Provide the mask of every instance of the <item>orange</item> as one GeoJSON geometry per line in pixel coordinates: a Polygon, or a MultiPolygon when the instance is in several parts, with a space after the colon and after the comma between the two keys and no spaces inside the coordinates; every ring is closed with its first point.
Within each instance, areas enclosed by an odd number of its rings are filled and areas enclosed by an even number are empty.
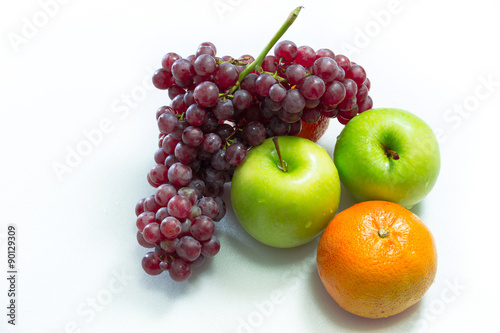
{"type": "Polygon", "coordinates": [[[343,211],[334,217],[322,234],[317,251],[317,266],[319,275],[327,291],[342,308],[354,314],[368,318],[377,318],[386,317],[400,313],[420,300],[433,282],[437,268],[437,255],[434,240],[430,231],[416,215],[398,204],[381,201],[367,201],[355,205],[343,211]]]}
{"type": "Polygon", "coordinates": [[[329,125],[330,118],[321,115],[320,119],[316,123],[312,124],[306,123],[302,121],[302,127],[301,131],[297,136],[308,139],[316,143],[323,135],[326,131],[329,125]]]}

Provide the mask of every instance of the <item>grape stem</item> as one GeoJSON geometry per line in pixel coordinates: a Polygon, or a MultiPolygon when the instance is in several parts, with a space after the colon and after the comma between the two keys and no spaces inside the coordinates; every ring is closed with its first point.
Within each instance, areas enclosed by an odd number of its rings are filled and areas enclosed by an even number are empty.
{"type": "MultiPolygon", "coordinates": [[[[270,73],[268,74],[272,75],[275,80],[280,83],[288,83],[288,80],[285,78],[283,78],[278,75],[278,71],[274,72],[276,73],[270,73]]],[[[264,72],[262,73],[266,73],[268,72],[264,72]]]]}
{"type": "Polygon", "coordinates": [[[257,58],[240,73],[237,83],[233,86],[229,93],[229,94],[233,94],[239,87],[244,78],[250,73],[256,69],[258,70],[262,70],[261,66],[264,59],[271,49],[276,43],[283,35],[293,23],[297,17],[300,11],[304,7],[300,6],[291,12],[286,20],[281,27],[262,51],[257,58]]]}

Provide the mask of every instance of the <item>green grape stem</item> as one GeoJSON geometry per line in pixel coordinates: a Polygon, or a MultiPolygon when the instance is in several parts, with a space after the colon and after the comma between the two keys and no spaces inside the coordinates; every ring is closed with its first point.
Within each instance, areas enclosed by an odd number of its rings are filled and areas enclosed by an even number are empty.
{"type": "Polygon", "coordinates": [[[303,7],[299,6],[292,11],[286,20],[281,27],[262,51],[257,58],[242,71],[239,76],[236,84],[232,88],[228,94],[233,94],[239,87],[244,78],[250,73],[256,69],[259,71],[262,70],[261,66],[264,60],[264,59],[271,49],[283,35],[294,22],[298,15],[300,11],[303,7]]]}

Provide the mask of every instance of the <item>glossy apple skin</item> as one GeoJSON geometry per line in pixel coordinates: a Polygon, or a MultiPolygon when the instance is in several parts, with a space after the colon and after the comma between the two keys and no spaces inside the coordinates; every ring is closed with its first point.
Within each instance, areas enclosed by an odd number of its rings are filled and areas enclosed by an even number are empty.
{"type": "Polygon", "coordinates": [[[297,137],[287,136],[278,138],[281,154],[288,167],[288,171],[284,172],[278,167],[279,159],[272,138],[267,139],[259,146],[253,148],[249,151],[246,161],[236,168],[231,182],[231,196],[232,206],[237,218],[244,229],[252,236],[259,241],[270,246],[281,248],[295,247],[307,243],[316,237],[327,225],[335,215],[340,201],[340,182],[337,170],[331,157],[324,148],[309,140],[297,137]]]}
{"type": "Polygon", "coordinates": [[[342,183],[358,201],[375,200],[382,200],[394,202],[409,208],[421,201],[432,189],[438,177],[440,169],[440,156],[439,147],[434,132],[422,119],[407,111],[399,109],[382,108],[365,111],[353,118],[345,127],[337,139],[334,154],[334,159],[342,183]],[[386,150],[394,150],[399,156],[398,161],[386,155],[386,150]]]}

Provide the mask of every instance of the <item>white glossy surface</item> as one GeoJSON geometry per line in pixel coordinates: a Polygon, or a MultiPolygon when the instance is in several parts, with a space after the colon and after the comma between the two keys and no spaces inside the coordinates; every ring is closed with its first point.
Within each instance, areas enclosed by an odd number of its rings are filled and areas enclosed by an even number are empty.
{"type": "MultiPolygon", "coordinates": [[[[169,101],[164,92],[144,89],[165,52],[174,51],[184,56],[194,53],[199,42],[214,41],[221,55],[258,54],[297,2],[279,1],[67,1],[44,16],[41,4],[50,0],[1,3],[0,8],[1,61],[0,66],[0,141],[2,146],[0,217],[0,332],[127,332],[160,331],[191,332],[421,332],[498,331],[497,313],[500,294],[498,262],[498,135],[500,90],[498,1],[364,1],[342,2],[309,1],[297,20],[284,38],[316,48],[326,47],[343,54],[346,43],[360,49],[351,57],[367,70],[376,107],[400,107],[418,114],[438,133],[441,139],[442,169],[437,184],[428,197],[413,209],[429,226],[436,240],[439,258],[437,279],[420,303],[401,314],[388,319],[372,320],[355,317],[340,309],[326,293],[316,273],[314,259],[316,242],[291,250],[271,249],[249,238],[234,218],[227,194],[228,212],[217,231],[223,245],[220,254],[202,266],[187,283],[174,283],[165,276],[148,277],[139,265],[145,250],[136,245],[134,206],[138,199],[152,193],[145,176],[152,164],[157,138],[154,110],[169,101]],[[9,222],[18,228],[17,326],[7,325],[6,233],[9,222]],[[65,163],[69,149],[75,149],[86,140],[84,132],[102,126],[108,130],[96,146],[59,181],[52,167],[53,162],[65,163]],[[17,53],[8,38],[22,34],[26,20],[44,27],[23,31],[27,37],[17,53]],[[394,12],[382,23],[375,18],[382,10],[394,12]],[[358,32],[367,29],[372,36],[363,42],[358,32]]],[[[335,138],[342,128],[335,120],[319,143],[332,153],[335,138]]],[[[344,190],[341,210],[354,204],[344,190]]]]}

